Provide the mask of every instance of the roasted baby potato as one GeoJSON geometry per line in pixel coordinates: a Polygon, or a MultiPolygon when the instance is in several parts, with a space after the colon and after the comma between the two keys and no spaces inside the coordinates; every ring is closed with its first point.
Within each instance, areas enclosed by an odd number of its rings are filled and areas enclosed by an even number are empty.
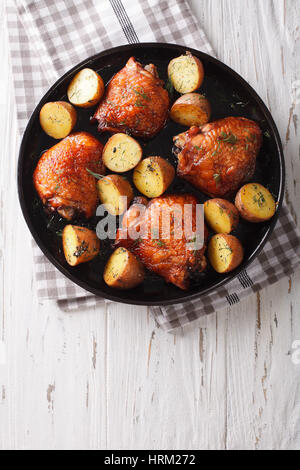
{"type": "Polygon", "coordinates": [[[237,226],[239,221],[239,213],[237,209],[233,204],[228,201],[223,199],[216,198],[208,200],[204,203],[204,213],[205,219],[208,225],[217,233],[228,234],[232,232],[237,226]]]}
{"type": "Polygon", "coordinates": [[[100,201],[105,207],[108,212],[113,215],[119,215],[123,214],[128,207],[131,202],[133,198],[133,191],[131,186],[129,182],[123,177],[119,175],[107,175],[99,180],[97,183],[98,192],[100,201]]]}
{"type": "Polygon", "coordinates": [[[141,161],[134,171],[133,176],[133,181],[137,189],[144,195],[150,198],[160,197],[167,189],[173,181],[175,174],[174,167],[166,160],[158,156],[152,156],[141,161]]]}
{"type": "Polygon", "coordinates": [[[104,93],[104,84],[102,79],[100,75],[93,70],[88,68],[84,68],[75,75],[70,84],[67,91],[68,98],[71,103],[78,107],[87,108],[91,107],[98,103],[102,97],[104,93]]]}
{"type": "Polygon", "coordinates": [[[131,289],[143,282],[145,275],[145,271],[142,264],[133,254],[123,247],[121,247],[116,249],[110,257],[106,265],[104,272],[104,280],[107,285],[113,288],[124,289],[131,289]]]}
{"type": "Polygon", "coordinates": [[[176,91],[182,94],[189,93],[194,91],[198,89],[201,85],[204,79],[204,69],[201,61],[197,57],[193,56],[190,52],[186,52],[186,55],[182,55],[178,57],[171,60],[168,66],[168,75],[176,91]]]}
{"type": "Polygon", "coordinates": [[[239,240],[234,236],[226,234],[215,234],[211,239],[208,246],[208,258],[214,270],[220,273],[227,273],[233,270],[239,266],[243,260],[244,252],[243,248],[239,240]]]}
{"type": "Polygon", "coordinates": [[[73,266],[90,261],[97,256],[100,250],[100,241],[97,237],[96,233],[88,228],[77,226],[71,225],[67,225],[64,229],[62,235],[63,249],[66,260],[69,265],[73,266]]]}
{"type": "Polygon", "coordinates": [[[123,133],[118,133],[110,137],[106,144],[104,148],[102,157],[105,165],[108,169],[117,173],[121,173],[126,172],[136,167],[142,158],[142,149],[139,143],[134,139],[128,135],[123,133]]]}
{"type": "Polygon", "coordinates": [[[187,93],[176,100],[172,107],[170,111],[170,116],[172,120],[182,125],[191,127],[192,126],[201,126],[209,122],[211,115],[211,108],[210,104],[206,98],[202,95],[198,93],[187,93]]]}
{"type": "Polygon", "coordinates": [[[61,101],[51,102],[45,104],[41,109],[39,117],[41,126],[44,131],[50,136],[56,139],[62,139],[69,135],[76,123],[77,119],[77,113],[74,107],[69,103],[61,101]]]}
{"type": "Polygon", "coordinates": [[[272,195],[269,190],[260,184],[256,183],[250,183],[243,186],[238,192],[235,199],[235,204],[242,218],[250,222],[256,223],[266,221],[273,217],[275,213],[276,209],[276,203],[272,195]]]}

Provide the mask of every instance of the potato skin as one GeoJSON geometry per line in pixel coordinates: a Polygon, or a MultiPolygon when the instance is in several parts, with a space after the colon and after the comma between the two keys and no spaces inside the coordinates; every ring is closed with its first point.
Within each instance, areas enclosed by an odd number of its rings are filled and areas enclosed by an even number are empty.
{"type": "Polygon", "coordinates": [[[145,270],[143,264],[129,251],[122,247],[118,247],[113,253],[109,259],[106,265],[104,272],[104,280],[109,287],[120,289],[127,290],[135,287],[144,281],[145,275],[145,270]],[[117,268],[117,257],[125,257],[120,270],[117,268]]]}
{"type": "Polygon", "coordinates": [[[135,169],[133,175],[133,181],[138,190],[144,195],[149,198],[159,197],[165,192],[172,182],[175,176],[175,169],[170,163],[161,157],[157,156],[151,156],[141,161],[139,165],[135,169]],[[150,180],[151,180],[151,184],[149,185],[150,180]]]}
{"type": "Polygon", "coordinates": [[[204,78],[204,70],[202,62],[198,58],[194,56],[187,50],[186,55],[182,55],[173,59],[169,62],[168,69],[168,75],[176,91],[180,93],[188,93],[192,92],[196,90],[202,85],[204,78]],[[185,87],[182,87],[184,78],[186,78],[188,74],[194,76],[193,85],[191,82],[190,85],[186,83],[185,87]],[[196,66],[194,71],[190,69],[195,66],[190,64],[191,62],[196,66]],[[181,86],[177,85],[179,80],[180,85],[181,86]]]}
{"type": "Polygon", "coordinates": [[[97,236],[95,232],[89,229],[84,227],[71,225],[67,225],[64,229],[62,235],[63,249],[66,260],[70,266],[75,266],[90,261],[97,256],[100,250],[100,241],[97,236]]]}
{"type": "Polygon", "coordinates": [[[62,139],[68,136],[71,132],[75,126],[77,121],[77,113],[75,108],[69,103],[62,101],[55,102],[48,102],[41,108],[39,116],[40,124],[44,132],[55,139],[62,139]],[[63,128],[61,121],[65,120],[63,128]]]}
{"type": "Polygon", "coordinates": [[[105,205],[111,203],[115,209],[111,210],[106,209],[113,215],[119,215],[125,212],[127,208],[131,202],[133,198],[133,190],[129,182],[123,177],[119,175],[111,174],[113,175],[107,175],[97,182],[97,186],[99,195],[100,202],[105,205]],[[120,196],[127,197],[127,204],[123,206],[119,207],[113,204],[110,200],[106,200],[109,193],[112,189],[116,190],[119,194],[119,198],[120,196]]]}
{"type": "Polygon", "coordinates": [[[192,126],[201,126],[209,122],[211,115],[211,107],[209,101],[202,95],[198,93],[187,93],[176,100],[172,107],[170,111],[170,118],[174,121],[182,125],[191,127],[192,126]]]}
{"type": "Polygon", "coordinates": [[[248,183],[240,188],[236,196],[235,201],[235,205],[239,212],[241,217],[246,220],[253,223],[258,223],[266,221],[272,218],[276,211],[276,204],[274,199],[268,189],[261,185],[257,183],[248,183]],[[251,201],[254,198],[256,198],[257,203],[257,207],[255,207],[255,214],[253,211],[253,202],[251,205],[251,201]],[[261,214],[267,210],[267,215],[261,214]],[[257,202],[261,200],[261,203],[257,202]]]}
{"type": "Polygon", "coordinates": [[[235,236],[227,234],[216,234],[210,239],[208,247],[208,259],[214,270],[221,274],[230,272],[237,268],[243,260],[244,255],[244,251],[243,247],[241,243],[235,236]],[[222,239],[228,247],[228,253],[226,253],[227,249],[223,248],[218,248],[218,240],[222,239]],[[220,262],[222,258],[226,260],[221,267],[220,262]],[[223,251],[224,249],[225,253],[223,251]]]}
{"type": "Polygon", "coordinates": [[[239,219],[239,213],[235,205],[224,199],[219,198],[215,198],[209,200],[204,203],[204,211],[205,219],[208,225],[217,233],[222,233],[229,234],[238,227],[239,219]],[[229,229],[224,227],[229,223],[229,229]],[[215,212],[215,218],[212,213],[215,212]],[[227,217],[227,221],[223,219],[227,217]]]}
{"type": "Polygon", "coordinates": [[[88,108],[92,107],[99,102],[102,97],[104,93],[104,83],[102,77],[98,73],[91,69],[86,68],[79,71],[73,78],[68,87],[67,93],[69,101],[76,106],[82,108],[88,108]],[[84,73],[88,73],[94,76],[96,81],[96,86],[91,90],[88,98],[84,101],[80,103],[76,102],[72,97],[72,95],[77,86],[78,89],[82,89],[83,86],[88,86],[88,83],[84,84],[84,79],[81,83],[81,78],[84,73]]]}

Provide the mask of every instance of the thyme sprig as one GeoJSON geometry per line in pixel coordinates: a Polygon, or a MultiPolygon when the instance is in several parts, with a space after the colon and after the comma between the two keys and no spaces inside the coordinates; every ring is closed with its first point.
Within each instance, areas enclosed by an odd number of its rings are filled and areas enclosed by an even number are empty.
{"type": "Polygon", "coordinates": [[[100,180],[104,178],[104,175],[103,175],[96,173],[91,170],[87,168],[86,167],[87,172],[93,176],[97,179],[100,180]]]}

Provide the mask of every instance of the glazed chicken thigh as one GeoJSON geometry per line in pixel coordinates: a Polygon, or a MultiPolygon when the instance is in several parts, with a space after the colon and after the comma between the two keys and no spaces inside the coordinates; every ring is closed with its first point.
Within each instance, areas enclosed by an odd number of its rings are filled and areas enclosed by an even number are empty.
{"type": "Polygon", "coordinates": [[[213,197],[228,196],[236,190],[253,176],[255,170],[256,160],[262,141],[262,133],[257,123],[242,117],[229,117],[205,125],[201,127],[192,127],[187,131],[174,137],[175,146],[179,148],[177,174],[191,183],[203,192],[213,197]]]}
{"type": "Polygon", "coordinates": [[[168,93],[163,87],[163,81],[159,79],[155,66],[152,63],[144,67],[131,56],[124,68],[115,75],[109,83],[104,97],[94,115],[94,119],[98,121],[98,130],[101,132],[105,131],[118,132],[127,132],[135,136],[141,137],[150,138],[157,134],[164,125],[168,117],[169,97],[168,93]]]}
{"type": "Polygon", "coordinates": [[[201,272],[206,268],[205,248],[205,241],[207,234],[202,217],[198,222],[195,218],[199,216],[196,212],[197,199],[193,195],[183,194],[181,195],[168,195],[153,199],[148,203],[140,200],[139,203],[146,204],[144,210],[138,209],[142,207],[134,204],[129,208],[123,219],[123,226],[118,230],[115,244],[117,247],[121,246],[128,249],[137,256],[148,269],[163,277],[167,282],[172,283],[182,289],[188,289],[190,283],[189,278],[192,272],[201,272]],[[140,236],[131,239],[129,231],[133,225],[140,236]],[[191,207],[190,213],[184,218],[184,205],[191,207]],[[162,222],[166,220],[166,214],[169,215],[170,224],[169,228],[162,222]],[[195,233],[199,235],[199,248],[195,246],[195,233]],[[180,236],[180,229],[180,225],[183,229],[180,236]]]}
{"type": "Polygon", "coordinates": [[[86,218],[90,218],[94,213],[96,209],[98,200],[95,177],[90,172],[104,174],[104,166],[102,162],[102,154],[103,146],[97,139],[87,132],[77,132],[70,135],[48,150],[43,154],[38,163],[33,176],[34,185],[44,205],[52,211],[57,210],[58,213],[70,221],[76,214],[83,214],[86,218]]]}

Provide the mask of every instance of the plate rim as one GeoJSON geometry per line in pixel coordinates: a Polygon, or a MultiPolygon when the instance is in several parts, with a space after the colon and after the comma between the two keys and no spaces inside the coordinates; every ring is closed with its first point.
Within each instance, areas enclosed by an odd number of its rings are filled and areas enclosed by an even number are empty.
{"type": "Polygon", "coordinates": [[[281,211],[284,195],[286,177],[285,162],[282,142],[279,133],[277,126],[267,106],[254,89],[241,75],[223,62],[208,54],[199,50],[183,45],[171,43],[153,42],[142,42],[137,43],[122,45],[107,49],[91,56],[85,59],[64,73],[47,91],[35,107],[28,121],[22,136],[18,157],[17,176],[18,196],[23,216],[34,240],[48,260],[65,276],[88,293],[94,294],[98,297],[110,300],[119,303],[132,305],[151,306],[156,306],[175,305],[197,299],[215,291],[229,283],[251,264],[252,264],[260,253],[273,232],[281,211]],[[84,66],[87,66],[99,58],[106,56],[119,51],[125,51],[138,48],[154,48],[169,48],[182,52],[189,51],[193,54],[201,56],[234,76],[260,106],[266,116],[268,124],[272,130],[275,138],[280,169],[279,195],[276,213],[273,217],[264,236],[247,261],[213,285],[205,289],[200,293],[189,293],[188,289],[183,297],[172,300],[168,299],[161,301],[145,301],[137,299],[121,299],[117,294],[99,293],[99,290],[87,285],[87,283],[78,279],[59,263],[48,249],[42,242],[32,223],[26,206],[22,183],[23,177],[22,173],[25,150],[25,145],[32,126],[41,107],[56,87],[68,77],[84,66]]]}

